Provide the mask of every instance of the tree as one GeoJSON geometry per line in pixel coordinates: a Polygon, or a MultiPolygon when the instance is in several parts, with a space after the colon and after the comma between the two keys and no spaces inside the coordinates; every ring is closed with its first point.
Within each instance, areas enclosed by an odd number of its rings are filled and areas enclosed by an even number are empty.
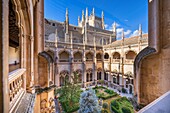
{"type": "Polygon", "coordinates": [[[62,103],[63,107],[67,108],[68,104],[71,106],[74,106],[74,104],[79,102],[81,90],[80,84],[79,86],[78,81],[78,74],[76,73],[75,72],[73,76],[71,76],[71,80],[67,79],[64,80],[64,84],[61,88],[56,91],[58,92],[54,94],[59,94],[59,101],[62,103]]]}
{"type": "Polygon", "coordinates": [[[81,94],[81,95],[79,103],[80,103],[80,107],[78,112],[81,113],[100,113],[101,109],[101,108],[98,103],[98,99],[96,95],[94,90],[90,89],[85,91],[81,94]]]}

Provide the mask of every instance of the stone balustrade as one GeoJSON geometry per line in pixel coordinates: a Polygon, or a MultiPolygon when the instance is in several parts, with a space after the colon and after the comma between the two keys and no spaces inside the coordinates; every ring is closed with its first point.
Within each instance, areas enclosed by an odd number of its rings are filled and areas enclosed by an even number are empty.
{"type": "Polygon", "coordinates": [[[59,62],[69,62],[69,59],[59,59],[59,62]]]}
{"type": "Polygon", "coordinates": [[[74,59],[74,62],[82,62],[82,59],[74,59]]]}
{"type": "Polygon", "coordinates": [[[125,64],[133,64],[134,62],[134,60],[132,59],[125,59],[125,64]]]}
{"type": "Polygon", "coordinates": [[[86,59],[86,62],[93,62],[93,59],[86,59]]]}
{"type": "Polygon", "coordinates": [[[15,70],[9,73],[9,79],[8,77],[9,83],[9,97],[10,103],[9,101],[10,105],[10,112],[14,112],[13,111],[16,107],[19,102],[25,93],[24,84],[24,75],[23,75],[26,70],[24,69],[18,69],[16,70],[15,70]]]}
{"type": "Polygon", "coordinates": [[[115,63],[120,63],[120,59],[112,59],[112,62],[115,63]]]}

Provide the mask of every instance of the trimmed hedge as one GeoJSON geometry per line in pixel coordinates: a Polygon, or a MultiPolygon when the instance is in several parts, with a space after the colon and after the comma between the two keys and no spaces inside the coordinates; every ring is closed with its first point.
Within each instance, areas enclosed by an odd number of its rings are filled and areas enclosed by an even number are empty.
{"type": "Polygon", "coordinates": [[[122,112],[125,113],[131,113],[131,110],[127,107],[122,107],[122,112]]]}
{"type": "Polygon", "coordinates": [[[93,88],[95,90],[96,94],[96,95],[98,98],[102,98],[103,100],[111,98],[118,95],[117,94],[117,93],[113,91],[102,86],[97,86],[93,88]],[[104,89],[104,92],[106,92],[108,95],[103,94],[105,93],[100,93],[97,89],[104,89]]]}
{"type": "Polygon", "coordinates": [[[133,107],[129,100],[125,97],[124,97],[111,101],[111,110],[115,113],[133,113],[134,111],[133,112],[133,107]]]}
{"type": "Polygon", "coordinates": [[[103,92],[109,93],[107,94],[111,94],[116,93],[112,90],[107,89],[103,92]]]}

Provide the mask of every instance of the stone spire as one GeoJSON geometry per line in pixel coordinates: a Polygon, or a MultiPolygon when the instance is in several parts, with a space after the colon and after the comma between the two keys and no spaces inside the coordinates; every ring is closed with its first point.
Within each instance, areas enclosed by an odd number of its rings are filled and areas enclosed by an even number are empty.
{"type": "Polygon", "coordinates": [[[86,23],[88,23],[88,8],[86,8],[86,23]]]}
{"type": "Polygon", "coordinates": [[[66,8],[66,13],[65,18],[66,16],[66,22],[69,22],[68,12],[68,8],[66,8]]]}
{"type": "Polygon", "coordinates": [[[143,25],[139,24],[139,37],[142,38],[142,26],[143,25]]]}
{"type": "Polygon", "coordinates": [[[124,45],[124,29],[122,29],[122,45],[124,45]]]}
{"type": "Polygon", "coordinates": [[[114,22],[112,26],[113,33],[113,37],[116,39],[117,32],[116,31],[116,22],[114,22]]]}
{"type": "Polygon", "coordinates": [[[95,9],[93,7],[92,14],[94,17],[95,15],[95,9]]]}
{"type": "Polygon", "coordinates": [[[104,20],[104,12],[102,10],[102,28],[105,29],[104,20]]]}
{"type": "Polygon", "coordinates": [[[78,26],[80,22],[80,16],[78,16],[78,26]]]}
{"type": "Polygon", "coordinates": [[[122,40],[124,40],[124,29],[122,29],[122,40]]]}
{"type": "Polygon", "coordinates": [[[138,40],[139,52],[141,49],[142,37],[142,26],[143,25],[139,24],[139,28],[138,33],[139,37],[138,40]]]}
{"type": "Polygon", "coordinates": [[[68,34],[69,23],[69,19],[68,10],[66,7],[66,16],[65,14],[66,18],[66,22],[65,20],[66,24],[66,34],[68,34]]]}
{"type": "Polygon", "coordinates": [[[82,22],[86,21],[85,20],[84,14],[84,10],[82,10],[82,22]]]}

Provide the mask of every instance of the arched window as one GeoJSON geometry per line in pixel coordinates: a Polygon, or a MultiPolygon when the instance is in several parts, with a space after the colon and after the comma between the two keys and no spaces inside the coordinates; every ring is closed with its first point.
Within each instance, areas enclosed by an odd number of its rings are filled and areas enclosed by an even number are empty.
{"type": "Polygon", "coordinates": [[[74,55],[74,62],[82,62],[82,53],[80,52],[76,52],[74,55]]]}
{"type": "Polygon", "coordinates": [[[102,55],[99,53],[98,52],[96,56],[97,60],[98,61],[102,61],[102,55]]]}
{"type": "Polygon", "coordinates": [[[85,72],[87,73],[86,76],[86,82],[92,81],[93,77],[92,69],[89,69],[85,72]]]}
{"type": "Polygon", "coordinates": [[[93,61],[93,54],[90,52],[86,54],[86,61],[93,61]]]}
{"type": "Polygon", "coordinates": [[[59,55],[59,61],[62,62],[69,62],[69,53],[65,51],[62,51],[59,55]]]}
{"type": "Polygon", "coordinates": [[[65,84],[65,82],[69,80],[69,72],[64,70],[65,71],[60,72],[60,86],[61,86],[65,84]]]}
{"type": "Polygon", "coordinates": [[[104,80],[108,80],[108,73],[104,72],[104,80]]]}
{"type": "Polygon", "coordinates": [[[128,51],[128,53],[126,55],[126,59],[135,59],[136,55],[137,54],[133,51],[128,51]]]}
{"type": "Polygon", "coordinates": [[[106,45],[107,41],[106,43],[106,39],[102,39],[104,38],[100,39],[100,45],[106,45]]]}
{"type": "Polygon", "coordinates": [[[113,53],[113,59],[120,59],[120,54],[118,52],[114,52],[116,53],[113,53]]]}
{"type": "Polygon", "coordinates": [[[104,59],[109,59],[109,55],[110,54],[106,53],[105,52],[104,59]]]}

